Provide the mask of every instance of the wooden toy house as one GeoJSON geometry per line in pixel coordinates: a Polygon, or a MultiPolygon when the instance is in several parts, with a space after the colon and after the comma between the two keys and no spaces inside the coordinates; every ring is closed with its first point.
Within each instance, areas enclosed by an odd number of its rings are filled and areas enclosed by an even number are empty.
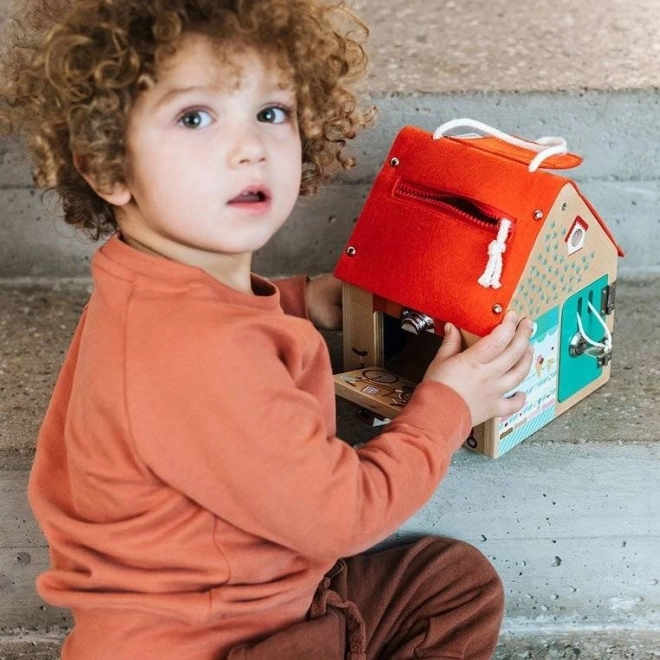
{"type": "Polygon", "coordinates": [[[520,388],[527,393],[526,406],[513,416],[487,421],[473,430],[465,445],[494,458],[501,455],[605,383],[610,375],[617,257],[624,256],[601,218],[573,181],[553,171],[578,166],[582,159],[566,152],[564,140],[547,137],[533,143],[506,135],[472,120],[454,120],[432,134],[413,127],[404,127],[395,140],[334,272],[344,287],[344,370],[334,378],[337,393],[386,422],[402,410],[440,344],[446,320],[459,327],[467,346],[492,330],[509,308],[535,321],[533,368],[520,388]],[[467,126],[488,134],[445,135],[456,127],[467,126]]]}

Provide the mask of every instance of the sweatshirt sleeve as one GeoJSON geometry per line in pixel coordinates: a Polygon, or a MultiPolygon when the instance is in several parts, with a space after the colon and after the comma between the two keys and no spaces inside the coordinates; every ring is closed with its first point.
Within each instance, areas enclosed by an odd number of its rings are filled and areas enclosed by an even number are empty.
{"type": "Polygon", "coordinates": [[[456,392],[438,383],[421,383],[408,406],[386,432],[356,451],[340,439],[329,434],[326,414],[318,400],[300,385],[308,377],[330,378],[329,366],[323,362],[318,369],[300,371],[298,366],[318,357],[301,339],[303,356],[282,349],[278,328],[252,323],[238,323],[232,332],[214,342],[200,313],[196,317],[194,340],[172,345],[165,335],[139,347],[140,356],[127,351],[127,406],[136,450],[155,475],[217,516],[250,533],[306,555],[324,559],[353,554],[374,545],[396,529],[428,499],[447,470],[453,453],[470,431],[468,407],[456,392]]]}
{"type": "Polygon", "coordinates": [[[272,281],[280,293],[280,303],[283,310],[286,314],[306,319],[309,318],[306,293],[306,289],[309,278],[303,274],[298,276],[272,281]]]}

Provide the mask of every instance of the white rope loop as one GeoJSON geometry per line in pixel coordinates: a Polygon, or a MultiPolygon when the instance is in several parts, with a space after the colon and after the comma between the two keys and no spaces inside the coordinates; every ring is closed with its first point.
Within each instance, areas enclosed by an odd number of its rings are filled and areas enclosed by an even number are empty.
{"type": "Polygon", "coordinates": [[[584,329],[582,321],[579,312],[577,314],[577,321],[579,333],[585,341],[587,343],[594,347],[603,349],[603,353],[607,353],[611,352],[613,343],[612,334],[608,326],[599,313],[590,301],[587,301],[588,308],[595,316],[603,328],[606,336],[602,342],[597,342],[590,338],[584,329]]]}
{"type": "Polygon", "coordinates": [[[478,280],[479,284],[484,287],[497,289],[501,287],[501,278],[503,267],[503,255],[506,250],[506,244],[512,224],[510,220],[503,218],[500,221],[496,239],[491,242],[488,247],[488,262],[485,271],[478,280]]]}
{"type": "Polygon", "coordinates": [[[537,152],[537,155],[533,158],[528,167],[529,173],[537,170],[545,160],[555,155],[563,155],[567,153],[567,143],[564,138],[548,136],[539,138],[534,141],[525,140],[508,134],[484,123],[467,118],[449,120],[436,129],[432,138],[436,140],[445,136],[448,132],[457,128],[472,128],[497,138],[514,146],[537,152]]]}

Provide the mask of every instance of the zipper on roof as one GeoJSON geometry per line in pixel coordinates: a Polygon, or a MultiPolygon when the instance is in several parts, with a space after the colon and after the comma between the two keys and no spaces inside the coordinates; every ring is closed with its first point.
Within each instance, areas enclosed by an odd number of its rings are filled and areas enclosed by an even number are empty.
{"type": "Polygon", "coordinates": [[[433,206],[439,210],[443,210],[470,222],[478,224],[495,230],[504,215],[488,206],[473,201],[467,198],[423,188],[409,182],[399,181],[395,187],[394,196],[409,199],[433,206]]]}

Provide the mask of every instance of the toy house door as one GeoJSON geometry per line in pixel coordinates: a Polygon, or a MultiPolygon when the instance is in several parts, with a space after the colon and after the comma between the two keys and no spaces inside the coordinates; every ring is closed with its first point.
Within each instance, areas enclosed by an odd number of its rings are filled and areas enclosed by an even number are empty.
{"type": "Polygon", "coordinates": [[[560,356],[557,399],[559,403],[566,401],[586,388],[603,375],[603,370],[611,359],[611,336],[605,328],[604,319],[612,313],[614,285],[608,285],[608,277],[605,275],[574,294],[565,301],[562,311],[560,342],[560,356]]]}

